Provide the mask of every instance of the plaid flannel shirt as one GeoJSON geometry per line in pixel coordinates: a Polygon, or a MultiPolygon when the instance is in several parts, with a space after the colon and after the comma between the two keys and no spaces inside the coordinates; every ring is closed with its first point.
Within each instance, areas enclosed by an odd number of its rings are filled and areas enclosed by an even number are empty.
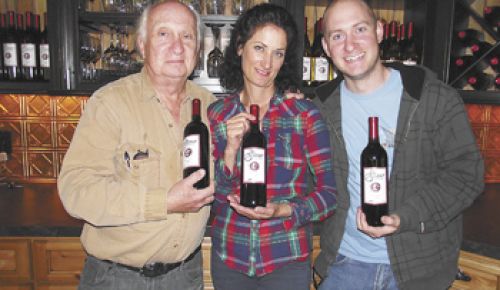
{"type": "Polygon", "coordinates": [[[228,97],[220,99],[211,105],[208,110],[214,150],[216,189],[215,200],[212,208],[214,217],[211,230],[213,247],[223,261],[231,268],[251,276],[263,276],[291,262],[306,260],[311,250],[313,224],[310,222],[322,220],[333,213],[336,206],[336,190],[333,171],[329,133],[326,124],[314,104],[308,100],[286,99],[280,94],[276,94],[271,100],[269,108],[262,121],[262,130],[267,142],[267,202],[289,203],[293,210],[292,216],[287,218],[274,218],[266,220],[251,220],[238,214],[229,206],[227,195],[231,193],[240,194],[240,166],[241,162],[239,153],[232,173],[225,165],[223,158],[227,140],[225,121],[245,110],[237,94],[228,97]],[[308,189],[307,183],[308,168],[313,174],[315,186],[310,193],[308,189]]]}

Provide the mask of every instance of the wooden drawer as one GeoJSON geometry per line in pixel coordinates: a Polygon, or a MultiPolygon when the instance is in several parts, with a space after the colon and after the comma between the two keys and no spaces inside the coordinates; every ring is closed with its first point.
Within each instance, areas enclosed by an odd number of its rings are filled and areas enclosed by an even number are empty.
{"type": "MultiPolygon", "coordinates": [[[[75,238],[56,238],[58,239],[36,240],[33,243],[33,255],[34,273],[36,281],[42,284],[56,282],[63,282],[73,285],[77,285],[79,281],[79,277],[83,267],[86,255],[81,246],[79,239],[75,238]]],[[[68,286],[55,285],[49,287],[60,287],[58,288],[45,288],[48,289],[74,289],[68,286]]]]}
{"type": "Polygon", "coordinates": [[[37,290],[76,290],[78,289],[78,285],[77,284],[75,285],[47,285],[39,286],[38,285],[37,290]]]}
{"type": "Polygon", "coordinates": [[[0,285],[0,290],[32,290],[32,287],[28,285],[0,285]]]}
{"type": "MultiPolygon", "coordinates": [[[[30,247],[29,240],[23,239],[2,239],[0,242],[0,281],[15,281],[16,283],[23,282],[27,282],[31,281],[30,247]]],[[[14,289],[23,289],[21,288],[11,288],[14,289]]],[[[11,287],[18,287],[16,286],[8,286],[11,287]]]]}

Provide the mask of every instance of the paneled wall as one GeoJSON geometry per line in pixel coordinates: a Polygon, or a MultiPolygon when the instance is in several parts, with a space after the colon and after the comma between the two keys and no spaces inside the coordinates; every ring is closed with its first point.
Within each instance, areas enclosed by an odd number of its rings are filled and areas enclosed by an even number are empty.
{"type": "Polygon", "coordinates": [[[9,130],[12,135],[13,152],[4,171],[0,174],[14,181],[41,182],[54,182],[57,177],[64,156],[72,137],[87,98],[80,96],[59,96],[37,95],[7,94],[0,94],[0,130],[9,130]]]}
{"type": "MultiPolygon", "coordinates": [[[[7,176],[8,179],[25,182],[55,182],[65,153],[69,145],[80,116],[88,97],[74,96],[25,95],[19,94],[0,94],[0,130],[8,130],[12,132],[13,154],[7,163],[6,172],[0,172],[0,176],[7,176]]],[[[500,183],[500,106],[488,105],[477,105],[469,104],[467,107],[472,126],[485,160],[486,170],[486,181],[492,183],[500,183]]]]}

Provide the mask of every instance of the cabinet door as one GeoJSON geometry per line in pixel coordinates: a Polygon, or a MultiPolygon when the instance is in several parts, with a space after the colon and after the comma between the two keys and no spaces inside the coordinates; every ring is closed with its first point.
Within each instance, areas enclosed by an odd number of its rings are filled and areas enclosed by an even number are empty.
{"type": "Polygon", "coordinates": [[[31,286],[23,285],[0,285],[0,290],[31,290],[32,288],[31,286]]]}
{"type": "MultiPolygon", "coordinates": [[[[86,255],[82,248],[78,238],[67,238],[69,239],[57,238],[59,239],[35,240],[33,243],[33,255],[34,273],[36,281],[40,284],[56,282],[62,282],[74,285],[78,285],[80,273],[83,268],[86,255]]],[[[47,288],[51,290],[56,288],[47,288]]]]}
{"type": "MultiPolygon", "coordinates": [[[[29,254],[29,241],[24,239],[8,239],[6,240],[0,240],[0,284],[7,282],[14,282],[19,283],[31,281],[31,266],[29,254]]],[[[9,287],[18,287],[16,286],[7,286],[9,287]]],[[[10,289],[10,288],[1,288],[4,289],[10,289]]],[[[16,290],[18,288],[11,288],[16,290]]]]}

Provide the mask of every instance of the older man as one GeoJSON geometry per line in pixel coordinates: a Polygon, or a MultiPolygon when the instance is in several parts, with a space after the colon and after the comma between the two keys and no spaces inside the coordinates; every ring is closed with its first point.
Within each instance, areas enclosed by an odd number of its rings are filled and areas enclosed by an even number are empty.
{"type": "Polygon", "coordinates": [[[121,79],[107,85],[95,92],[89,100],[64,161],[58,182],[61,199],[66,209],[72,216],[85,220],[81,241],[88,255],[81,278],[80,289],[203,289],[200,246],[209,212],[209,204],[213,199],[213,185],[199,191],[192,186],[206,174],[202,169],[182,179],[182,159],[183,129],[190,120],[191,100],[195,97],[202,100],[202,117],[206,123],[206,107],[215,99],[211,93],[186,80],[195,67],[199,46],[199,15],[178,1],[168,1],[155,4],[145,10],[139,21],[137,45],[144,58],[144,67],[141,72],[121,79]]]}

